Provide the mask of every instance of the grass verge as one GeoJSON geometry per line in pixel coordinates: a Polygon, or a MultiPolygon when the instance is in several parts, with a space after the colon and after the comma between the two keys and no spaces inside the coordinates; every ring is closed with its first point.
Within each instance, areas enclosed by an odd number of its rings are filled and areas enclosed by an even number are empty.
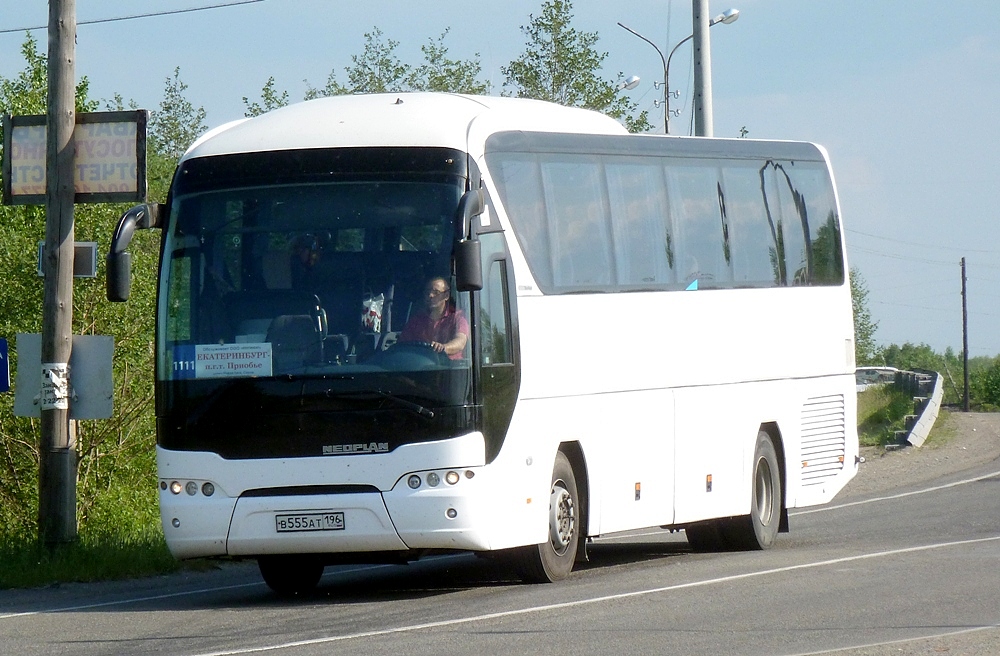
{"type": "Polygon", "coordinates": [[[904,416],[913,413],[913,399],[911,395],[891,385],[885,385],[868,389],[858,394],[858,425],[859,441],[862,446],[883,446],[896,442],[895,431],[904,429],[903,420],[904,416]]]}
{"type": "Polygon", "coordinates": [[[37,587],[64,582],[87,582],[103,580],[122,580],[172,572],[182,567],[168,551],[161,532],[155,529],[136,535],[81,535],[78,541],[49,550],[32,538],[6,537],[0,543],[0,589],[37,587]]]}

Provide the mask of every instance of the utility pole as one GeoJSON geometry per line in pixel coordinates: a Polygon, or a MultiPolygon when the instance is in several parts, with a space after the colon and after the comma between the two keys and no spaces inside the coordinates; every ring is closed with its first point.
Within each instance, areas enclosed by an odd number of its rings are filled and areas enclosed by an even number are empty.
{"type": "Polygon", "coordinates": [[[970,409],[969,377],[968,356],[968,329],[967,306],[967,286],[966,261],[964,257],[961,260],[962,292],[962,313],[963,335],[963,375],[964,379],[963,410],[967,413],[970,409]]]}
{"type": "Polygon", "coordinates": [[[709,33],[710,24],[708,0],[693,0],[693,54],[694,76],[694,136],[714,137],[712,94],[711,71],[711,51],[709,33]]]}
{"type": "Polygon", "coordinates": [[[77,536],[76,505],[76,480],[77,466],[76,441],[69,422],[70,382],[69,364],[72,344],[73,270],[74,246],[74,174],[75,82],[76,0],[49,0],[46,180],[46,232],[43,258],[44,290],[42,314],[40,423],[41,431],[39,486],[39,538],[48,548],[74,541],[77,536]]]}

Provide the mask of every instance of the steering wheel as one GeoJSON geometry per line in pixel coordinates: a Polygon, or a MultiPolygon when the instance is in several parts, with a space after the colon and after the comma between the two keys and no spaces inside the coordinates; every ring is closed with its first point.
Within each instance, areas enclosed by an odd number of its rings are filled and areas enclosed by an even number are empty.
{"type": "Polygon", "coordinates": [[[447,355],[442,351],[436,351],[433,347],[431,342],[423,341],[413,341],[397,342],[384,352],[390,356],[399,354],[400,356],[409,355],[416,356],[422,358],[426,363],[441,366],[447,365],[450,361],[447,355]]]}

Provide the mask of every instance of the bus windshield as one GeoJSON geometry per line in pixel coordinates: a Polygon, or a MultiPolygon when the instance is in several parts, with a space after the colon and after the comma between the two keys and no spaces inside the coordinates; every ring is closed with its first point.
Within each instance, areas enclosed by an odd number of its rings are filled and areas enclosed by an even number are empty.
{"type": "Polygon", "coordinates": [[[440,352],[427,328],[430,303],[447,297],[438,329],[468,334],[468,295],[451,290],[450,261],[455,235],[455,212],[464,187],[460,178],[394,174],[378,180],[368,173],[360,178],[242,186],[228,181],[219,189],[207,183],[176,185],[164,245],[158,318],[158,378],[167,415],[184,411],[186,419],[203,412],[196,401],[225,396],[224,388],[240,388],[239,397],[266,398],[245,412],[290,412],[279,400],[295,393],[316,396],[315,407],[325,412],[361,407],[418,413],[431,409],[470,403],[470,339],[458,353],[440,352]]]}

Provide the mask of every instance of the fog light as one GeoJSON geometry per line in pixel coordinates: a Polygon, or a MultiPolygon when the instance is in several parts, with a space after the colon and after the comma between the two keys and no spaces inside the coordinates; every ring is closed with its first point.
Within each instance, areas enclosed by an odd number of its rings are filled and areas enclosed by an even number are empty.
{"type": "Polygon", "coordinates": [[[427,481],[428,485],[432,487],[436,487],[440,482],[440,478],[437,474],[432,472],[427,475],[427,481]]]}
{"type": "Polygon", "coordinates": [[[209,497],[213,495],[215,490],[214,485],[210,482],[205,482],[202,487],[202,492],[205,496],[209,497]]]}
{"type": "Polygon", "coordinates": [[[446,516],[450,519],[454,519],[456,518],[458,513],[456,512],[458,511],[453,508],[449,508],[446,512],[446,516]]]}
{"type": "Polygon", "coordinates": [[[408,479],[407,484],[411,489],[415,489],[419,488],[421,484],[421,480],[419,476],[415,475],[411,475],[408,479]]]}
{"type": "Polygon", "coordinates": [[[450,485],[454,485],[458,483],[460,479],[460,477],[458,473],[454,471],[448,471],[445,477],[445,481],[450,485]]]}
{"type": "Polygon", "coordinates": [[[172,481],[170,484],[170,490],[172,494],[178,495],[182,491],[183,487],[180,482],[176,481],[172,481]]]}
{"type": "Polygon", "coordinates": [[[190,496],[194,496],[198,490],[198,486],[196,482],[192,481],[188,481],[185,486],[186,493],[190,496]]]}

